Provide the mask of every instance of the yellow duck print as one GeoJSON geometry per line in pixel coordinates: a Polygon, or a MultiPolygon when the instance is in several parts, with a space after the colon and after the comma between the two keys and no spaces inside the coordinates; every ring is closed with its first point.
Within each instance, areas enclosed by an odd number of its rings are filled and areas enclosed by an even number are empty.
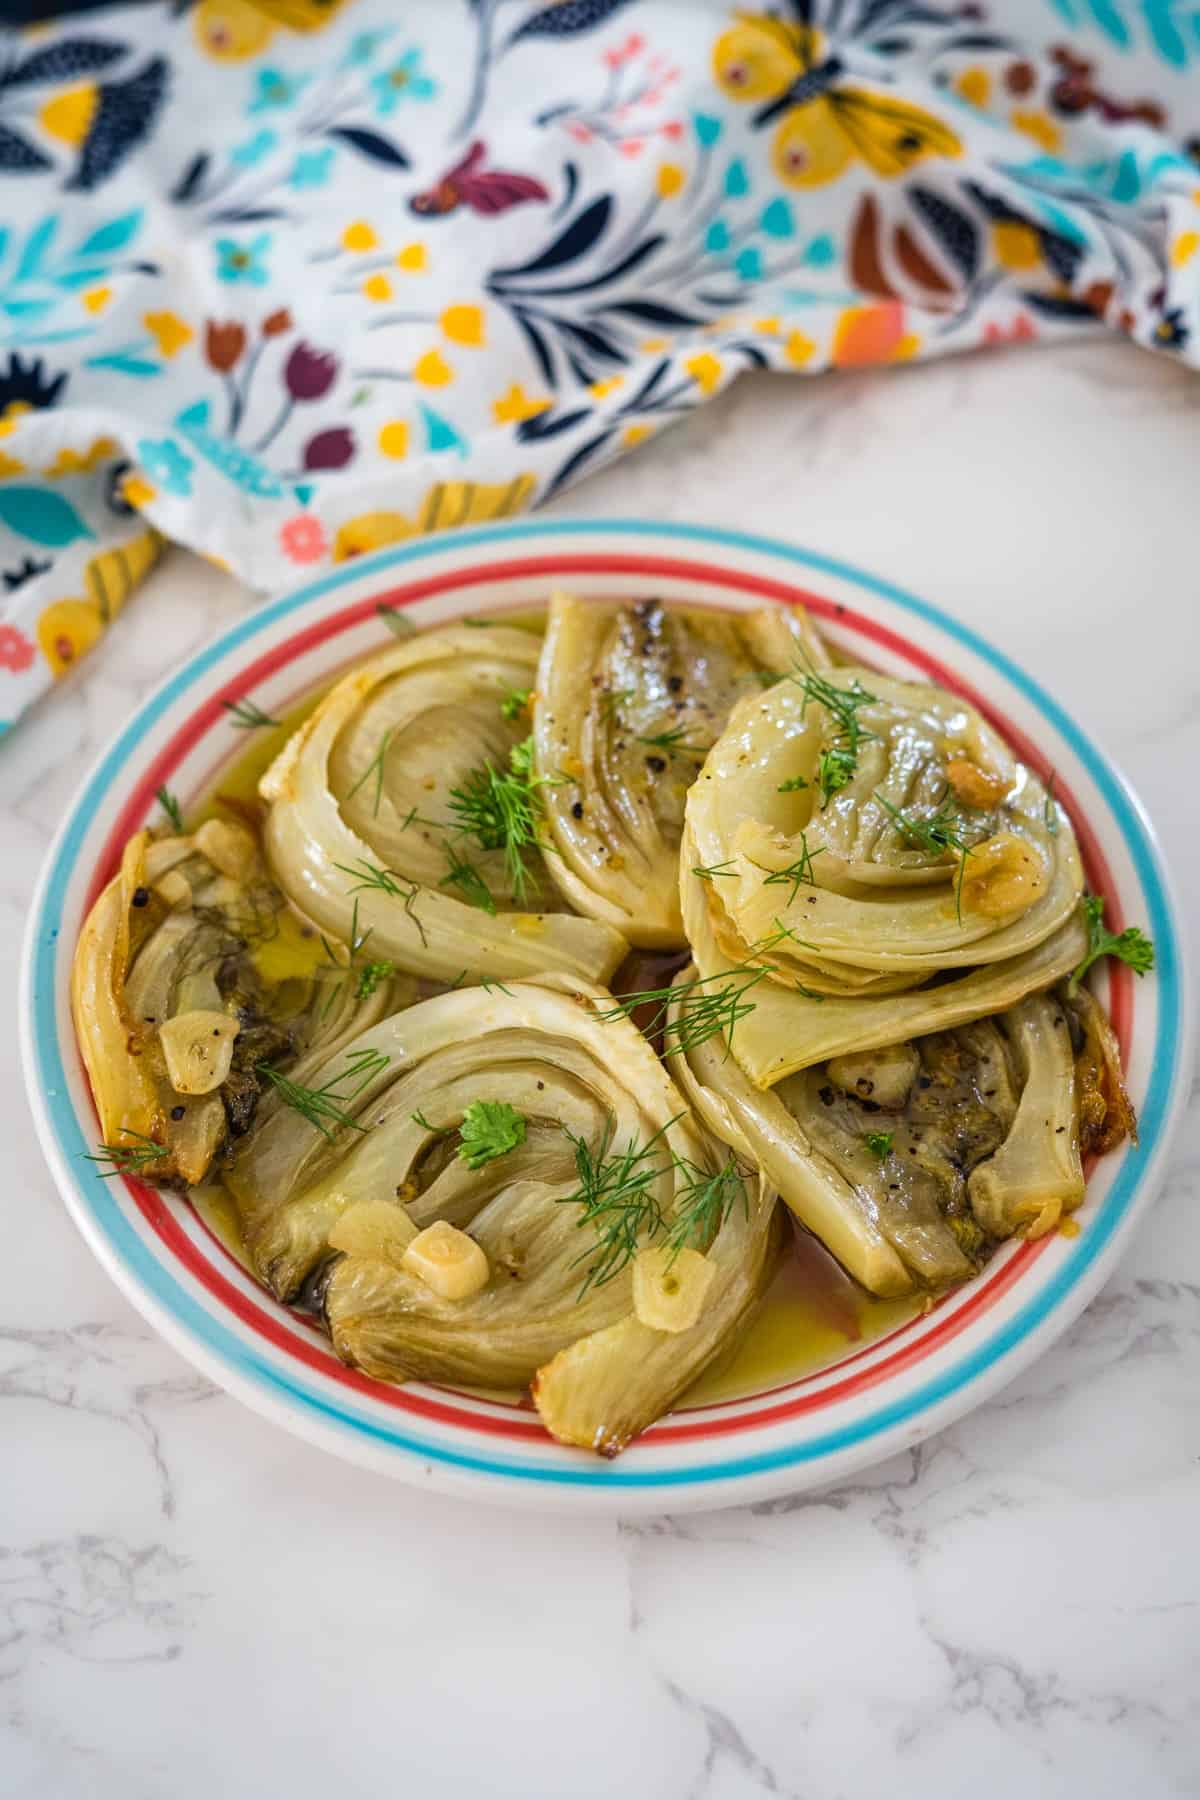
{"type": "Polygon", "coordinates": [[[217,60],[243,60],[266,48],[280,25],[296,32],[318,32],[335,17],[346,0],[201,0],[192,21],[194,36],[200,49],[217,60]]]}
{"type": "Polygon", "coordinates": [[[834,182],[854,161],[863,162],[882,178],[896,178],[927,156],[954,157],[961,153],[961,140],[942,120],[914,105],[844,82],[846,61],[816,28],[750,12],[738,12],[737,23],[719,37],[713,51],[714,76],[723,93],[738,102],[759,105],[753,121],[755,127],[776,126],[770,156],[778,179],[791,187],[810,188],[834,182]]]}

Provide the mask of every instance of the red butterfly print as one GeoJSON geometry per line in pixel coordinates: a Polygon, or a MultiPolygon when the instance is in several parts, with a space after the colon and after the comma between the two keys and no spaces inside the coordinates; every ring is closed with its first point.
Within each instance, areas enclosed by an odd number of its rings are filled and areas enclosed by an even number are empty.
{"type": "Polygon", "coordinates": [[[486,148],[482,140],[475,140],[463,160],[448,171],[429,189],[412,197],[409,202],[412,213],[425,216],[445,216],[465,205],[478,215],[495,215],[527,201],[550,199],[549,190],[538,180],[530,176],[507,171],[485,169],[481,166],[486,156],[486,148]]]}

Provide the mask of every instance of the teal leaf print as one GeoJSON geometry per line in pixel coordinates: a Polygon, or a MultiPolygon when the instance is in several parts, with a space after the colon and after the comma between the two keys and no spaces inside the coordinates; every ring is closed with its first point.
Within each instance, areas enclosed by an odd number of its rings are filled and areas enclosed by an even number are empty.
{"type": "MultiPolygon", "coordinates": [[[[1173,5],[1172,0],[1143,0],[1143,9],[1147,30],[1155,47],[1166,62],[1177,68],[1186,67],[1189,57],[1187,46],[1172,15],[1173,5]]],[[[1195,16],[1200,44],[1200,11],[1195,16]]]]}
{"type": "Polygon", "coordinates": [[[783,197],[777,197],[768,204],[761,215],[760,222],[760,229],[769,236],[778,239],[785,239],[794,236],[796,227],[791,208],[783,197]]]}
{"type": "Polygon", "coordinates": [[[465,457],[468,451],[468,445],[450,422],[427,406],[422,405],[420,410],[426,428],[427,448],[432,451],[456,450],[460,456],[465,457]]]}
{"type": "Polygon", "coordinates": [[[802,259],[804,266],[822,268],[831,266],[837,260],[837,251],[835,241],[829,233],[823,233],[813,238],[805,248],[802,259]]]}
{"type": "Polygon", "coordinates": [[[18,283],[34,278],[40,271],[43,260],[54,239],[58,224],[58,215],[51,215],[41,221],[30,231],[20,255],[13,280],[18,283]]]}
{"type": "Polygon", "coordinates": [[[749,191],[749,179],[744,161],[740,157],[734,159],[727,168],[724,181],[724,190],[727,197],[732,198],[744,197],[749,191]]]}
{"type": "Polygon", "coordinates": [[[30,486],[7,486],[0,489],[0,522],[18,534],[48,548],[61,548],[80,539],[92,539],[95,535],[72,504],[55,490],[30,486]]]}
{"type": "Polygon", "coordinates": [[[140,207],[120,215],[92,232],[78,245],[73,253],[76,258],[114,254],[126,248],[132,241],[140,229],[144,214],[140,207]]]}
{"type": "Polygon", "coordinates": [[[104,369],[135,378],[148,378],[162,373],[161,365],[138,354],[141,346],[136,345],[126,349],[120,349],[86,358],[85,367],[104,369]]]}
{"type": "Polygon", "coordinates": [[[723,251],[729,247],[730,241],[730,233],[729,228],[725,221],[718,218],[711,223],[705,235],[704,246],[707,251],[714,253],[723,251]]]}
{"type": "Polygon", "coordinates": [[[1113,0],[1088,0],[1089,8],[1095,23],[1112,41],[1127,49],[1132,41],[1129,27],[1113,0]]]}
{"type": "Polygon", "coordinates": [[[719,140],[723,128],[721,119],[704,113],[693,114],[692,123],[697,139],[702,148],[709,149],[719,140]]]}
{"type": "Polygon", "coordinates": [[[753,281],[762,277],[763,267],[760,252],[755,246],[749,246],[740,251],[736,257],[734,266],[739,277],[744,281],[753,281]]]}

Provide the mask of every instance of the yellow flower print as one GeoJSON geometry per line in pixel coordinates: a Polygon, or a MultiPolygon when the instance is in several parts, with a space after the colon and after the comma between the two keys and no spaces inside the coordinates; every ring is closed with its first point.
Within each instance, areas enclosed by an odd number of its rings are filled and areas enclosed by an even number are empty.
{"type": "Polygon", "coordinates": [[[169,310],[143,313],[142,323],[154,338],[160,354],[167,359],[171,358],[192,341],[194,334],[192,328],[176,314],[169,310]]]}
{"type": "Polygon", "coordinates": [[[365,297],[375,302],[382,302],[391,298],[393,294],[393,289],[390,281],[386,275],[378,273],[371,275],[365,279],[362,285],[362,290],[365,297]]]}
{"type": "Polygon", "coordinates": [[[1171,261],[1174,267],[1179,268],[1184,267],[1200,248],[1200,231],[1190,230],[1181,234],[1175,241],[1171,250],[1171,261]]]}
{"type": "Polygon", "coordinates": [[[51,136],[74,149],[84,142],[92,125],[99,99],[99,92],[96,84],[89,82],[66,90],[56,95],[41,107],[38,116],[42,128],[51,136]]]}
{"type": "Polygon", "coordinates": [[[974,65],[962,71],[952,85],[959,96],[970,104],[980,108],[987,106],[991,96],[991,79],[987,70],[979,65],[974,65]]]}
{"type": "Polygon", "coordinates": [[[671,348],[671,340],[663,336],[651,336],[639,341],[638,348],[641,352],[648,354],[659,353],[671,348]]]}
{"type": "Polygon", "coordinates": [[[159,490],[142,476],[134,472],[124,477],[121,486],[122,497],[136,510],[142,509],[154,500],[159,490]]]}
{"type": "Polygon", "coordinates": [[[591,397],[598,400],[605,398],[611,393],[620,389],[625,379],[619,375],[615,375],[590,384],[588,391],[591,397]]]}
{"type": "Polygon", "coordinates": [[[441,329],[450,341],[466,347],[481,347],[484,343],[484,311],[480,306],[471,304],[455,304],[446,308],[440,316],[441,329]]]}
{"type": "Polygon", "coordinates": [[[664,163],[658,167],[656,178],[657,189],[661,198],[666,199],[673,197],[681,191],[685,182],[685,172],[678,164],[664,163]]]}
{"type": "Polygon", "coordinates": [[[526,395],[520,383],[513,383],[505,394],[492,403],[493,418],[497,424],[518,423],[526,419],[534,417],[550,408],[552,401],[548,398],[534,398],[526,395]]]}
{"type": "Polygon", "coordinates": [[[752,328],[757,334],[771,337],[778,336],[781,328],[779,317],[770,317],[754,321],[752,328]]]}
{"type": "Polygon", "coordinates": [[[341,526],[334,541],[332,556],[333,562],[343,562],[413,536],[415,528],[407,517],[396,512],[376,511],[359,515],[341,526]]]}
{"type": "Polygon", "coordinates": [[[722,365],[720,359],[710,352],[702,352],[685,360],[684,367],[687,373],[691,375],[704,395],[710,395],[719,384],[722,371],[722,365]]]}
{"type": "Polygon", "coordinates": [[[26,472],[26,465],[19,459],[11,456],[6,452],[0,449],[0,480],[26,472]]]}
{"type": "Polygon", "coordinates": [[[997,260],[1003,268],[1013,271],[1026,271],[1038,267],[1041,259],[1040,241],[1035,228],[1018,221],[1000,221],[992,226],[992,247],[997,260]]]}
{"type": "Polygon", "coordinates": [[[28,401],[18,400],[13,400],[8,402],[0,416],[0,437],[5,437],[9,435],[15,430],[17,421],[21,416],[34,410],[28,401]]]}
{"type": "Polygon", "coordinates": [[[621,435],[621,441],[627,447],[635,447],[653,435],[654,427],[647,423],[631,423],[624,428],[621,435]]]}
{"type": "Polygon", "coordinates": [[[408,273],[423,273],[428,267],[428,257],[424,243],[414,242],[400,248],[395,257],[396,266],[408,273]]]}
{"type": "Polygon", "coordinates": [[[365,252],[377,248],[379,240],[374,230],[367,222],[361,220],[352,222],[344,228],[340,240],[342,249],[353,252],[365,252]]]}
{"type": "Polygon", "coordinates": [[[81,303],[87,312],[94,315],[100,313],[108,304],[112,296],[112,290],[109,286],[104,285],[85,290],[81,296],[81,303]]]}
{"type": "Polygon", "coordinates": [[[193,16],[192,30],[197,44],[201,51],[219,61],[243,60],[256,54],[270,42],[276,28],[272,20],[250,0],[201,0],[193,16]]]}
{"type": "Polygon", "coordinates": [[[1013,127],[1031,138],[1048,154],[1057,154],[1062,142],[1062,131],[1056,122],[1046,113],[1041,111],[1016,109],[1010,115],[1010,122],[1013,127]]]}
{"type": "Polygon", "coordinates": [[[88,473],[100,463],[117,453],[118,443],[110,437],[98,437],[83,453],[67,445],[60,449],[54,461],[44,472],[47,477],[52,479],[88,473]]]}
{"type": "Polygon", "coordinates": [[[433,348],[422,354],[413,366],[413,377],[421,385],[432,387],[440,387],[450,384],[454,379],[454,371],[441,354],[440,350],[433,348]]]}
{"type": "Polygon", "coordinates": [[[381,428],[378,435],[378,445],[382,453],[390,458],[398,460],[402,459],[407,455],[409,444],[409,426],[403,419],[386,422],[381,428]]]}
{"type": "Polygon", "coordinates": [[[816,344],[801,331],[796,329],[789,334],[785,346],[784,353],[787,361],[797,367],[805,367],[816,351],[816,344]]]}
{"type": "Polygon", "coordinates": [[[64,675],[97,640],[104,628],[97,605],[79,598],[69,598],[53,603],[42,611],[37,623],[37,638],[55,679],[64,675]]]}

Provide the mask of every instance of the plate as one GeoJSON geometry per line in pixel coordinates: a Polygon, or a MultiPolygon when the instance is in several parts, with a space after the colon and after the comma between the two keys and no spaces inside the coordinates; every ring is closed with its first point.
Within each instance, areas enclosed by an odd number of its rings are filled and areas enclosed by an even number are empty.
{"type": "Polygon", "coordinates": [[[218,1384],[305,1439],[352,1460],[412,1481],[506,1504],[631,1513],[721,1506],[829,1483],[924,1437],[979,1404],[1053,1342],[1100,1287],[1155,1193],[1190,1071],[1177,906],[1151,825],[1128,785],[1036,680],[950,615],[886,582],[820,555],[735,532],[630,520],[581,523],[555,520],[473,530],[407,544],[346,565],[245,617],[161,685],[122,730],[82,786],[49,855],[28,928],[22,1010],[26,1075],[40,1139],[60,1190],[85,1238],[125,1293],[163,1335],[218,1384]],[[900,675],[933,679],[971,700],[1054,789],[1075,823],[1091,888],[1105,896],[1109,923],[1139,922],[1156,940],[1157,972],[1140,981],[1111,963],[1109,1004],[1141,1123],[1141,1143],[1101,1159],[1091,1176],[1077,1234],[1005,1246],[978,1277],[925,1314],[814,1373],[739,1399],[677,1409],[612,1463],[554,1444],[528,1408],[419,1383],[392,1388],[341,1366],[313,1325],[279,1305],[251,1280],[186,1202],[120,1176],[105,1181],[85,1158],[99,1131],[69,1017],[69,966],[80,923],[131,833],[156,813],[155,790],[165,783],[188,804],[246,747],[225,705],[246,697],[275,717],[382,643],[378,604],[404,609],[416,625],[527,608],[560,584],[584,596],[646,596],[728,607],[803,602],[830,638],[856,661],[900,675]]]}

